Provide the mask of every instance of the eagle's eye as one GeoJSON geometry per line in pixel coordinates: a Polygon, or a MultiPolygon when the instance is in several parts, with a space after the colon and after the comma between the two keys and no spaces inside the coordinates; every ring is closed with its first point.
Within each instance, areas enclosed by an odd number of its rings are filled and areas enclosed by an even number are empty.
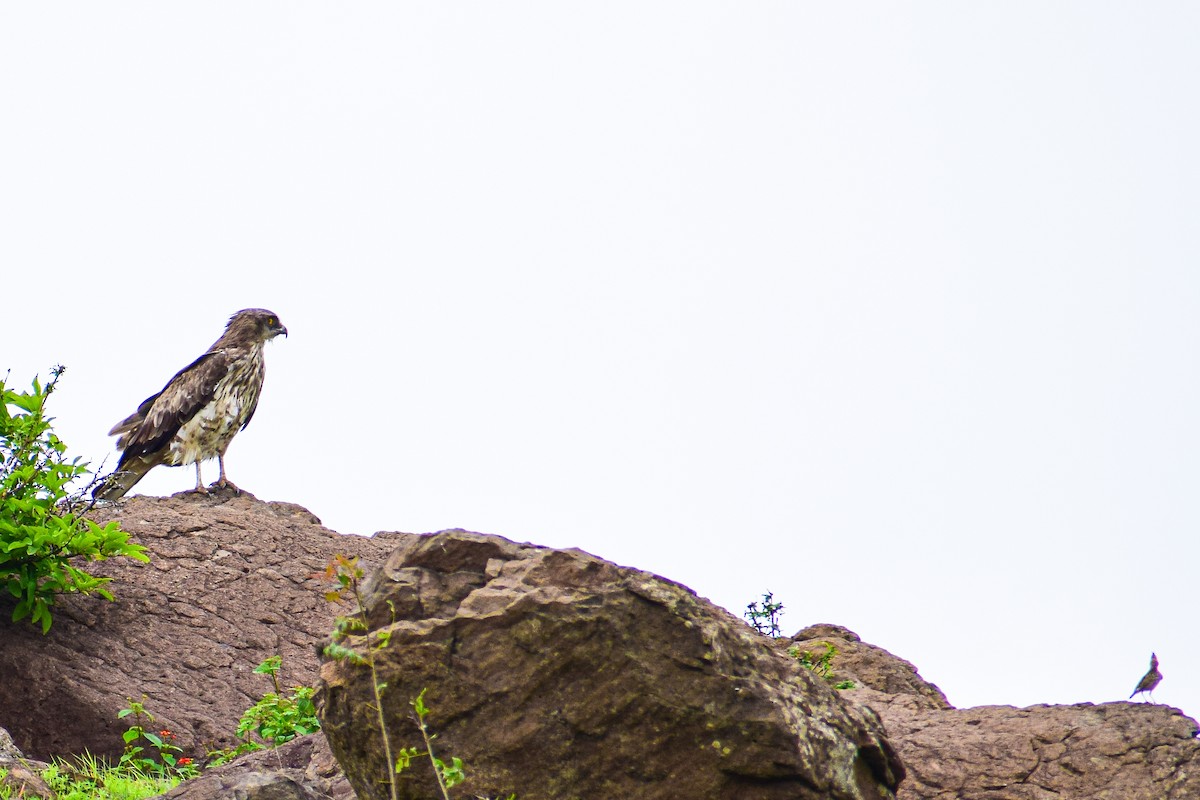
{"type": "Polygon", "coordinates": [[[276,318],[272,316],[268,318],[267,322],[269,326],[274,326],[278,324],[278,322],[276,318]]]}

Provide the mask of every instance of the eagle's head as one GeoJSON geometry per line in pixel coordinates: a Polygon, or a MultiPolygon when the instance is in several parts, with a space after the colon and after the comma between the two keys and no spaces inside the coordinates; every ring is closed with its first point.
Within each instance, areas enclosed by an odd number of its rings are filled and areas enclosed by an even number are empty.
{"type": "Polygon", "coordinates": [[[238,311],[231,317],[226,327],[226,335],[232,334],[258,341],[266,342],[281,334],[287,337],[287,329],[280,321],[278,315],[269,310],[256,308],[238,311]]]}

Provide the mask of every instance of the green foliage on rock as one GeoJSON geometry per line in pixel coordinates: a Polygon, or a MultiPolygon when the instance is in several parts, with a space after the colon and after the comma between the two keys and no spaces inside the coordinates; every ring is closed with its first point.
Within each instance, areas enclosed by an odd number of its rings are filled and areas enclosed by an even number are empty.
{"type": "Polygon", "coordinates": [[[270,676],[275,690],[266,694],[243,714],[237,730],[238,736],[244,739],[255,733],[274,748],[299,736],[315,732],[321,728],[312,699],[314,691],[313,687],[293,687],[289,695],[284,693],[277,678],[282,662],[281,656],[274,656],[265,660],[255,668],[254,673],[270,676]]]}
{"type": "Polygon", "coordinates": [[[788,653],[802,665],[827,681],[833,683],[835,689],[847,690],[856,688],[856,684],[850,680],[834,681],[832,662],[839,650],[830,642],[819,642],[825,647],[825,651],[819,655],[795,645],[788,648],[788,653]]]}
{"type": "Polygon", "coordinates": [[[69,494],[68,484],[91,473],[85,464],[66,456],[66,445],[52,432],[52,419],[45,414],[46,403],[64,369],[59,365],[52,369],[52,379],[43,386],[35,377],[31,391],[10,390],[0,377],[0,587],[17,600],[12,616],[15,622],[27,618],[47,632],[52,622],[51,608],[58,594],[76,592],[113,599],[105,585],[110,579],[94,576],[76,565],[80,561],[97,561],[120,555],[148,562],[142,546],[131,543],[115,521],[102,526],[82,516],[80,496],[69,494]]]}
{"type": "Polygon", "coordinates": [[[277,676],[282,664],[281,656],[272,656],[255,667],[254,673],[269,676],[276,691],[266,693],[262,698],[243,713],[237,729],[237,735],[242,741],[234,747],[210,752],[208,767],[218,766],[246,753],[277,747],[303,735],[313,733],[320,729],[320,724],[312,698],[315,690],[311,687],[294,686],[289,693],[284,694],[277,676]]]}

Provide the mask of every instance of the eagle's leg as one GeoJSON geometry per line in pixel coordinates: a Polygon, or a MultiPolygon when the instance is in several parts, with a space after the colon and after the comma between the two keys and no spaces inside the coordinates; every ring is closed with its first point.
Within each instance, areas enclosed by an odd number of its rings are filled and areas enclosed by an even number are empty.
{"type": "Polygon", "coordinates": [[[223,454],[218,454],[218,458],[220,471],[218,480],[215,485],[220,489],[230,488],[235,493],[240,493],[241,490],[234,484],[227,479],[223,459],[223,454]]]}
{"type": "Polygon", "coordinates": [[[202,482],[201,471],[201,464],[199,460],[195,461],[196,471],[196,485],[194,491],[200,494],[206,494],[209,492],[202,482]]]}

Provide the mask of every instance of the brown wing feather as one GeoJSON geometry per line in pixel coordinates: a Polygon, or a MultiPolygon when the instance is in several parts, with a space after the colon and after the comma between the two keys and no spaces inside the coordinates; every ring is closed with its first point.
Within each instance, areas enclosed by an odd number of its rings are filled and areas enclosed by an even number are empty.
{"type": "Polygon", "coordinates": [[[166,446],[182,426],[204,407],[212,398],[217,384],[229,370],[229,360],[223,351],[208,352],[176,374],[158,394],[149,398],[140,405],[137,413],[115,427],[113,433],[128,433],[117,442],[123,451],[121,463],[145,454],[153,453],[166,446]]]}
{"type": "Polygon", "coordinates": [[[108,433],[109,436],[122,435],[132,430],[143,420],[153,403],[161,393],[161,392],[146,399],[133,414],[116,424],[108,433]]]}

